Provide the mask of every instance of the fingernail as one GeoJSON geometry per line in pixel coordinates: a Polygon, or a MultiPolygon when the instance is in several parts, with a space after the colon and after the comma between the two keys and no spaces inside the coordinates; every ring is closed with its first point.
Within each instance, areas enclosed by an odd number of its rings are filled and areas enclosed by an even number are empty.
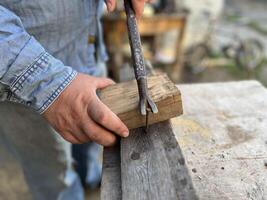
{"type": "Polygon", "coordinates": [[[129,132],[128,131],[124,131],[126,132],[122,132],[124,133],[122,134],[124,137],[128,137],[129,136],[129,132]]]}

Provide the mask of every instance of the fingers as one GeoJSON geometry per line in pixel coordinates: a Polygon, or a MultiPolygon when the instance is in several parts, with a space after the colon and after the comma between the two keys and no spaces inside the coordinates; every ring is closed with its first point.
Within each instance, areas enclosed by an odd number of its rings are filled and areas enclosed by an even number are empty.
{"type": "Polygon", "coordinates": [[[95,100],[92,103],[92,105],[88,111],[89,116],[91,116],[93,120],[102,126],[111,131],[123,137],[127,137],[129,134],[129,132],[127,128],[123,123],[118,117],[117,115],[113,113],[110,109],[99,100],[97,96],[96,96],[95,100]]]}
{"type": "Polygon", "coordinates": [[[143,0],[131,0],[132,2],[133,8],[135,12],[137,18],[141,18],[142,14],[144,10],[145,2],[147,1],[143,0]]]}
{"type": "MultiPolygon", "coordinates": [[[[61,133],[62,137],[68,141],[75,144],[86,143],[90,141],[92,140],[85,134],[84,133],[81,127],[82,127],[82,124],[81,124],[83,120],[79,120],[83,117],[81,116],[80,113],[82,113],[80,110],[80,112],[76,110],[71,110],[70,114],[68,113],[64,113],[63,116],[65,117],[61,117],[60,120],[57,121],[57,132],[61,133]],[[67,116],[70,118],[65,118],[67,116]]],[[[87,117],[87,112],[83,112],[84,114],[83,116],[86,115],[87,117]]],[[[69,108],[71,107],[70,105],[69,108]]]]}
{"type": "Polygon", "coordinates": [[[105,1],[107,8],[108,12],[110,12],[114,11],[114,10],[116,6],[116,0],[105,0],[105,1]]]}
{"type": "MultiPolygon", "coordinates": [[[[137,18],[140,18],[142,15],[144,8],[145,3],[147,2],[151,2],[153,0],[131,0],[132,2],[133,8],[135,12],[137,18]]],[[[110,12],[114,11],[114,10],[116,6],[116,0],[105,0],[105,1],[107,8],[108,12],[110,12]]]]}
{"type": "Polygon", "coordinates": [[[107,87],[107,86],[115,84],[116,83],[112,80],[107,78],[97,78],[96,87],[97,89],[101,89],[107,87]]]}
{"type": "Polygon", "coordinates": [[[61,132],[61,135],[64,139],[73,144],[81,144],[82,142],[77,139],[72,133],[68,132],[61,132]]]}
{"type": "Polygon", "coordinates": [[[66,131],[61,133],[63,134],[61,134],[64,139],[74,144],[79,144],[86,143],[91,141],[90,136],[89,138],[87,134],[85,134],[83,130],[79,130],[81,131],[66,131]]]}
{"type": "Polygon", "coordinates": [[[111,146],[115,144],[116,142],[116,136],[110,132],[105,129],[101,127],[96,123],[92,120],[91,119],[87,119],[87,120],[83,127],[84,133],[93,141],[104,146],[111,146]]]}
{"type": "Polygon", "coordinates": [[[72,133],[73,137],[75,137],[79,142],[80,143],[86,143],[92,140],[88,137],[88,135],[82,130],[80,131],[73,131],[73,135],[72,133]]]}

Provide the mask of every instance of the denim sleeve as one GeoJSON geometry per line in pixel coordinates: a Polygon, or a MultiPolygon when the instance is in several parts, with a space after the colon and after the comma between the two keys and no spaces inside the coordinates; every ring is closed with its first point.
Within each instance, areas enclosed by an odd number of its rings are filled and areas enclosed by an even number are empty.
{"type": "Polygon", "coordinates": [[[0,101],[6,101],[4,100],[20,103],[30,107],[40,113],[45,111],[76,76],[77,72],[70,67],[66,66],[60,61],[56,59],[48,53],[45,50],[35,39],[26,32],[19,17],[10,11],[1,6],[0,7],[0,101]]]}

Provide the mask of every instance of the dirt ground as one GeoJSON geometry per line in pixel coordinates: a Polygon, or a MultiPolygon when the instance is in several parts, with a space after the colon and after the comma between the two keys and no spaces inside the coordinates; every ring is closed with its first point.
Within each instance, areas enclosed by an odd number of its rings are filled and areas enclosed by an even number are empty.
{"type": "MultiPolygon", "coordinates": [[[[267,34],[264,34],[264,30],[267,29],[267,15],[266,17],[267,4],[266,0],[226,0],[226,9],[225,16],[229,16],[223,19],[216,30],[218,34],[215,35],[220,38],[222,32],[232,33],[236,33],[243,37],[255,37],[260,38],[265,47],[267,52],[267,34]],[[253,25],[256,21],[258,26],[244,25],[236,25],[236,21],[230,20],[237,17],[239,21],[249,20],[253,25]]],[[[7,200],[31,200],[31,196],[25,183],[22,171],[20,166],[11,154],[7,153],[3,146],[5,145],[0,142],[0,199],[7,200]]],[[[187,82],[192,81],[202,82],[211,81],[220,81],[231,80],[238,79],[225,69],[221,69],[217,70],[211,69],[208,74],[206,72],[201,75],[196,75],[199,77],[188,78],[187,82]]],[[[100,189],[93,191],[86,191],[86,199],[95,200],[100,199],[99,194],[100,189]]],[[[260,73],[260,79],[262,80],[266,79],[267,74],[267,70],[263,70],[263,73],[260,73]]],[[[225,42],[222,36],[218,43],[225,42]]]]}

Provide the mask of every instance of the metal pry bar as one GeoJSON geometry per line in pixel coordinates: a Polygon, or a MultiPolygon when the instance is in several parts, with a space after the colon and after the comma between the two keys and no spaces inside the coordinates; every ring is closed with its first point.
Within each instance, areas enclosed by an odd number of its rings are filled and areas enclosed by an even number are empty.
{"type": "Polygon", "coordinates": [[[150,108],[153,114],[158,112],[158,110],[156,105],[150,97],[148,93],[147,79],[146,72],[145,63],[141,46],[141,42],[140,35],[138,30],[136,17],[133,9],[131,0],[124,0],[125,12],[126,12],[127,20],[127,24],[129,40],[130,45],[131,49],[132,58],[134,71],[135,73],[135,77],[137,81],[139,96],[139,103],[140,111],[142,115],[146,115],[147,113],[147,107],[151,107],[150,108]]]}

